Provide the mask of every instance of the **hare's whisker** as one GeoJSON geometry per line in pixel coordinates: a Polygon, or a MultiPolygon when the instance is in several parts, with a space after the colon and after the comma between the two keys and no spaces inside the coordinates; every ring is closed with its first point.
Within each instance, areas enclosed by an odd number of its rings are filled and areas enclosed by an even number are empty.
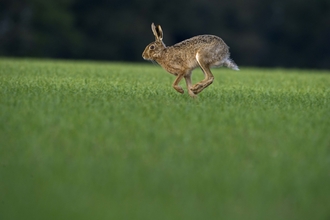
{"type": "Polygon", "coordinates": [[[150,61],[155,65],[157,65],[157,62],[153,60],[150,61]]]}

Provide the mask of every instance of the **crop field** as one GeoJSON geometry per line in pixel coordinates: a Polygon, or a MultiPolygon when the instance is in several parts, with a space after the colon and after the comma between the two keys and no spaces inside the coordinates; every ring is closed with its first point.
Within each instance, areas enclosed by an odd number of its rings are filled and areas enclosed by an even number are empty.
{"type": "MultiPolygon", "coordinates": [[[[216,80],[195,99],[189,97],[183,80],[181,84],[186,94],[179,94],[171,86],[175,78],[160,67],[149,63],[139,64],[103,62],[63,61],[0,58],[0,220],[100,219],[183,220],[254,219],[323,220],[330,219],[330,72],[313,70],[242,68],[240,72],[224,68],[212,69],[216,80]]],[[[201,70],[194,70],[193,82],[203,79],[201,70]]]]}

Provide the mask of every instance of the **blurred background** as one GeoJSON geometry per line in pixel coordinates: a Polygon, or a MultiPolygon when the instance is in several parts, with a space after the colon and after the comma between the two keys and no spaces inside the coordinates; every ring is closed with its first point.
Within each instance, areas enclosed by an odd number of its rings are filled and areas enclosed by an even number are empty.
{"type": "Polygon", "coordinates": [[[187,38],[200,34],[212,34],[220,36],[231,48],[232,57],[239,66],[283,67],[330,69],[330,0],[188,0],[168,0],[164,1],[156,0],[0,0],[0,56],[13,57],[26,57],[97,60],[143,62],[141,54],[147,44],[154,40],[150,27],[151,23],[161,24],[164,32],[164,41],[166,45],[171,45],[187,38]]]}

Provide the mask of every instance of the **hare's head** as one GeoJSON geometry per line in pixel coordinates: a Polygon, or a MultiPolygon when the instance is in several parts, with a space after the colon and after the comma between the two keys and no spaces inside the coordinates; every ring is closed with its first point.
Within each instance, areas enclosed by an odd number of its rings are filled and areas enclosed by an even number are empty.
{"type": "Polygon", "coordinates": [[[154,60],[160,57],[163,50],[164,50],[165,46],[165,45],[162,40],[163,38],[163,33],[160,25],[155,26],[154,23],[152,23],[151,28],[153,33],[155,37],[155,41],[149,44],[145,49],[142,55],[143,59],[148,60],[154,60]]]}

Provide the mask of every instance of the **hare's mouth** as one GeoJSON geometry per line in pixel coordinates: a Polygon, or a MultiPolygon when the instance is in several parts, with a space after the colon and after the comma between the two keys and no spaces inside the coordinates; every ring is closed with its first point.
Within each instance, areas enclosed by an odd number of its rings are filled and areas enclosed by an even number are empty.
{"type": "Polygon", "coordinates": [[[153,60],[144,56],[142,56],[144,60],[150,61],[153,60]]]}

